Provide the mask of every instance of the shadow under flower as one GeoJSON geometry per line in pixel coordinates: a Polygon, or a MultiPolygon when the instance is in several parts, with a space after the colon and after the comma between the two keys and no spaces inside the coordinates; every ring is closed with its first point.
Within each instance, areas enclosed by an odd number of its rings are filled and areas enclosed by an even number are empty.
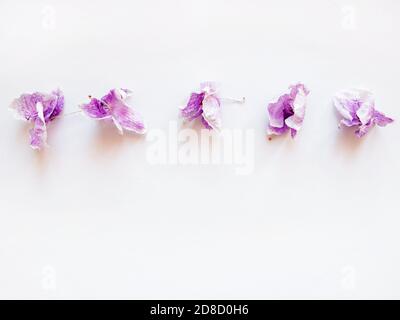
{"type": "Polygon", "coordinates": [[[145,139],[145,135],[136,134],[136,133],[128,131],[124,131],[124,134],[120,134],[118,130],[115,126],[112,121],[98,121],[96,124],[96,131],[93,140],[91,142],[93,154],[96,156],[98,155],[102,156],[107,155],[114,154],[120,151],[123,145],[128,142],[129,143],[135,144],[139,142],[143,142],[145,139]]]}
{"type": "Polygon", "coordinates": [[[349,156],[354,155],[360,147],[367,136],[360,138],[355,135],[356,127],[347,127],[343,125],[341,126],[339,125],[342,118],[336,109],[332,107],[332,112],[335,118],[338,132],[336,136],[336,149],[340,152],[345,154],[349,156]]]}
{"type": "Polygon", "coordinates": [[[353,128],[341,127],[343,128],[338,128],[338,132],[336,142],[336,149],[350,156],[355,154],[360,148],[364,141],[370,133],[369,133],[365,136],[361,138],[357,137],[354,132],[357,129],[353,128]]]}
{"type": "Polygon", "coordinates": [[[297,136],[294,138],[291,137],[290,132],[288,132],[282,135],[271,135],[265,134],[265,139],[266,143],[278,150],[280,151],[284,151],[291,150],[294,148],[296,141],[298,138],[297,136]]]}
{"type": "Polygon", "coordinates": [[[180,123],[178,125],[179,129],[190,129],[198,131],[205,130],[210,130],[206,128],[205,128],[200,119],[195,119],[191,121],[188,121],[181,118],[180,121],[180,123]]]}
{"type": "Polygon", "coordinates": [[[34,163],[38,173],[41,174],[45,173],[47,170],[48,166],[50,162],[51,154],[51,150],[47,147],[44,148],[40,150],[32,150],[33,153],[34,163]]]}

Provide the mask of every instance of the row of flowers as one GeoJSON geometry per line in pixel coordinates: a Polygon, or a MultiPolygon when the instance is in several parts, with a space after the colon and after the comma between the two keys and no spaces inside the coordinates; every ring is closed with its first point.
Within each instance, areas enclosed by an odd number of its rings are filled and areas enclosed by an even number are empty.
{"type": "MultiPolygon", "coordinates": [[[[33,149],[40,149],[47,146],[47,124],[61,115],[64,108],[64,96],[61,90],[56,90],[49,94],[37,92],[30,94],[23,94],[11,103],[11,108],[19,118],[33,123],[33,127],[30,131],[30,144],[33,149]]],[[[80,111],[89,117],[98,120],[112,120],[121,134],[126,130],[138,134],[145,134],[147,127],[140,113],[130,106],[127,102],[132,93],[126,89],[113,89],[100,99],[89,96],[90,102],[80,105],[80,111]]],[[[353,89],[340,92],[334,96],[333,103],[341,117],[340,125],[356,128],[355,133],[358,137],[364,136],[375,124],[382,127],[393,122],[391,118],[376,110],[374,96],[370,91],[361,89],[353,89]]],[[[310,91],[302,84],[290,85],[288,92],[279,97],[277,101],[269,104],[267,108],[269,116],[269,121],[267,131],[269,135],[282,135],[289,131],[293,138],[302,127],[306,111],[307,97],[310,91]]],[[[190,121],[199,119],[205,128],[218,130],[222,127],[221,114],[222,99],[219,94],[217,86],[214,82],[205,82],[200,85],[200,91],[192,93],[186,105],[181,110],[181,114],[184,119],[190,121]]]]}

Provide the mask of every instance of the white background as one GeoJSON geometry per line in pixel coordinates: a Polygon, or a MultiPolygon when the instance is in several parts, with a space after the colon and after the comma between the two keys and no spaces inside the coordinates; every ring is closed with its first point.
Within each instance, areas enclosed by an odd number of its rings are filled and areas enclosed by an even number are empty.
{"type": "Polygon", "coordinates": [[[400,298],[399,208],[400,148],[400,128],[397,122],[386,128],[376,128],[360,141],[349,131],[339,131],[330,96],[346,87],[363,86],[375,91],[378,109],[400,120],[399,83],[400,68],[399,59],[400,2],[396,0],[319,0],[285,1],[241,0],[54,1],[0,0],[0,298],[292,298],[400,298]],[[244,176],[236,175],[234,165],[151,166],[146,158],[147,140],[130,135],[119,136],[116,130],[78,115],[60,119],[49,126],[49,148],[40,154],[30,149],[26,126],[13,118],[6,107],[23,92],[48,91],[60,87],[66,95],[66,113],[77,111],[77,105],[87,101],[87,94],[101,96],[114,86],[133,89],[133,100],[151,128],[167,130],[169,121],[178,119],[178,106],[203,80],[217,80],[222,84],[223,96],[247,97],[246,105],[223,105],[223,123],[226,128],[255,130],[254,173],[244,176]],[[285,91],[288,84],[303,81],[311,91],[304,128],[294,142],[288,137],[271,141],[266,140],[267,103],[285,91]]]}

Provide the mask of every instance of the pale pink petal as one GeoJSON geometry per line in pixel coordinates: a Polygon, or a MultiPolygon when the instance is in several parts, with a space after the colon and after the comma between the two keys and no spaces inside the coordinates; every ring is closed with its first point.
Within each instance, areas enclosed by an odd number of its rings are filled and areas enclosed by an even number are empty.
{"type": "Polygon", "coordinates": [[[146,131],[146,127],[143,119],[140,114],[121,101],[119,103],[115,103],[112,108],[112,118],[116,126],[121,133],[125,130],[134,132],[140,134],[144,134],[146,131]]]}
{"type": "Polygon", "coordinates": [[[200,88],[201,92],[203,92],[207,95],[214,95],[218,94],[219,88],[218,84],[215,82],[208,81],[200,84],[200,88]]]}
{"type": "Polygon", "coordinates": [[[33,149],[38,149],[38,150],[46,146],[47,146],[47,132],[46,123],[44,118],[43,107],[42,103],[38,102],[36,105],[37,115],[34,121],[34,127],[29,131],[30,135],[30,144],[33,149]]]}
{"type": "Polygon", "coordinates": [[[221,116],[221,108],[219,99],[214,96],[208,96],[204,98],[203,103],[203,111],[202,115],[207,124],[212,128],[217,130],[221,129],[221,123],[222,125],[221,116]]]}
{"type": "Polygon", "coordinates": [[[340,120],[340,124],[343,124],[348,127],[357,127],[355,134],[359,137],[364,136],[374,125],[385,126],[393,121],[393,119],[387,117],[375,109],[375,100],[371,91],[363,89],[352,89],[340,92],[333,98],[333,104],[343,118],[340,120]]]}
{"type": "Polygon", "coordinates": [[[393,122],[394,121],[393,119],[386,116],[382,113],[380,112],[375,110],[373,117],[374,121],[378,126],[383,127],[393,122]]]}

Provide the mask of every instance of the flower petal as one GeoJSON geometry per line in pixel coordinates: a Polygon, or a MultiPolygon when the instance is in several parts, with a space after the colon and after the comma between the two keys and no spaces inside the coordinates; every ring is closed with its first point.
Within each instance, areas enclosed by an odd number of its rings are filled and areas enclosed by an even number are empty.
{"type": "Polygon", "coordinates": [[[136,112],[126,105],[120,104],[121,105],[113,106],[112,115],[113,120],[119,130],[121,131],[121,128],[130,131],[140,134],[144,134],[146,131],[146,127],[144,122],[141,116],[136,112]]]}
{"type": "Polygon", "coordinates": [[[19,98],[14,100],[11,107],[19,118],[28,121],[33,122],[34,126],[29,132],[30,134],[30,143],[33,149],[40,149],[46,145],[47,135],[46,124],[50,122],[60,115],[64,107],[64,97],[61,90],[56,90],[48,94],[37,92],[30,94],[22,94],[19,98]]]}
{"type": "Polygon", "coordinates": [[[309,92],[302,83],[297,85],[292,87],[291,96],[295,98],[292,103],[292,109],[294,113],[293,115],[286,118],[285,123],[288,127],[292,129],[291,132],[293,138],[301,128],[304,120],[307,100],[307,96],[309,92]]]}
{"type": "Polygon", "coordinates": [[[268,109],[269,117],[269,125],[273,127],[280,128],[284,126],[285,119],[284,114],[285,106],[287,106],[289,101],[290,101],[290,97],[288,94],[284,94],[279,98],[277,102],[273,103],[270,103],[267,108],[268,109]]]}
{"type": "Polygon", "coordinates": [[[203,101],[203,108],[202,106],[203,111],[202,115],[204,120],[211,128],[219,130],[221,127],[222,122],[221,119],[221,111],[220,100],[216,97],[212,95],[205,97],[203,101]]]}
{"type": "Polygon", "coordinates": [[[140,134],[144,134],[146,131],[146,127],[142,117],[139,113],[135,111],[123,101],[127,98],[126,92],[122,90],[114,89],[116,90],[111,90],[110,95],[107,100],[110,106],[112,118],[119,131],[122,133],[123,129],[134,132],[140,134]]]}
{"type": "Polygon", "coordinates": [[[182,116],[187,120],[190,121],[200,116],[203,111],[202,109],[202,105],[205,94],[204,92],[200,93],[192,93],[188,102],[186,106],[181,111],[182,116]]]}
{"type": "Polygon", "coordinates": [[[348,120],[351,121],[355,118],[354,101],[348,96],[348,92],[339,92],[334,96],[333,101],[334,106],[343,118],[348,120]]]}
{"type": "Polygon", "coordinates": [[[41,103],[43,107],[43,112],[44,118],[46,123],[52,120],[61,114],[64,106],[64,98],[63,94],[61,90],[56,90],[49,94],[42,93],[38,92],[31,94],[22,94],[19,98],[14,100],[10,108],[13,109],[18,117],[27,121],[32,120],[34,121],[37,116],[37,112],[36,107],[37,103],[41,103]]]}
{"type": "Polygon", "coordinates": [[[23,94],[18,98],[13,101],[10,107],[15,113],[15,116],[20,119],[28,121],[36,118],[37,114],[36,104],[42,101],[42,95],[37,93],[33,93],[35,94],[23,94]]]}
{"type": "Polygon", "coordinates": [[[201,120],[201,122],[206,129],[211,130],[213,129],[205,119],[202,115],[201,120]]]}
{"type": "Polygon", "coordinates": [[[378,111],[375,110],[373,115],[374,123],[378,125],[379,126],[383,127],[393,122],[394,121],[393,119],[386,116],[382,113],[378,111]]]}
{"type": "Polygon", "coordinates": [[[268,129],[267,130],[268,134],[273,134],[280,135],[284,133],[289,129],[293,138],[301,128],[304,121],[307,98],[309,91],[303,84],[300,83],[290,87],[289,93],[283,94],[275,103],[271,103],[268,105],[269,121],[268,129]]]}
{"type": "Polygon", "coordinates": [[[370,123],[364,125],[364,124],[359,126],[355,133],[358,138],[360,138],[367,134],[369,131],[374,125],[373,121],[368,122],[370,123]]]}
{"type": "Polygon", "coordinates": [[[267,130],[267,134],[270,135],[283,135],[288,129],[289,128],[285,125],[282,127],[274,127],[270,125],[268,125],[267,130]]]}
{"type": "Polygon", "coordinates": [[[309,92],[302,83],[292,87],[291,97],[292,95],[292,98],[294,94],[294,99],[292,103],[292,107],[294,114],[298,119],[302,121],[304,119],[307,100],[307,96],[309,92]]]}
{"type": "Polygon", "coordinates": [[[372,100],[367,100],[363,101],[361,100],[359,104],[359,108],[356,112],[356,114],[362,125],[365,125],[371,122],[372,117],[374,113],[374,107],[375,109],[374,101],[372,100]]]}
{"type": "Polygon", "coordinates": [[[92,118],[99,119],[103,119],[110,118],[111,116],[110,108],[102,101],[95,98],[92,98],[89,103],[80,105],[80,107],[84,112],[87,115],[92,118]]]}
{"type": "Polygon", "coordinates": [[[288,125],[286,126],[296,131],[298,131],[301,129],[303,122],[303,118],[298,117],[295,115],[293,115],[285,120],[285,124],[288,125]]]}
{"type": "Polygon", "coordinates": [[[215,95],[218,93],[219,89],[219,87],[217,83],[209,81],[208,81],[200,84],[200,88],[201,92],[203,92],[207,95],[215,95]]]}
{"type": "Polygon", "coordinates": [[[335,106],[343,118],[340,123],[349,127],[356,126],[358,127],[355,133],[358,137],[362,137],[376,124],[380,126],[385,126],[393,121],[393,119],[387,117],[383,114],[375,110],[375,100],[371,91],[363,89],[353,89],[349,90],[346,90],[339,93],[333,99],[335,106]]]}
{"type": "Polygon", "coordinates": [[[350,120],[346,119],[342,119],[340,122],[340,124],[342,124],[348,127],[356,126],[361,125],[360,121],[357,118],[355,119],[350,120]]]}
{"type": "Polygon", "coordinates": [[[47,146],[47,132],[46,123],[44,117],[44,108],[42,103],[40,102],[36,103],[37,116],[34,121],[34,126],[30,131],[30,144],[33,149],[40,149],[46,146],[47,146]]]}
{"type": "Polygon", "coordinates": [[[112,89],[100,100],[93,97],[88,104],[84,104],[79,107],[89,116],[96,119],[106,119],[111,118],[119,131],[122,135],[124,129],[130,131],[140,134],[144,134],[146,131],[146,127],[140,114],[133,110],[125,101],[127,99],[131,96],[131,91],[127,89],[112,89]]]}
{"type": "Polygon", "coordinates": [[[45,121],[48,122],[53,120],[62,113],[64,106],[64,96],[61,90],[58,89],[54,91],[49,95],[44,96],[42,101],[44,109],[44,113],[45,121]]]}

